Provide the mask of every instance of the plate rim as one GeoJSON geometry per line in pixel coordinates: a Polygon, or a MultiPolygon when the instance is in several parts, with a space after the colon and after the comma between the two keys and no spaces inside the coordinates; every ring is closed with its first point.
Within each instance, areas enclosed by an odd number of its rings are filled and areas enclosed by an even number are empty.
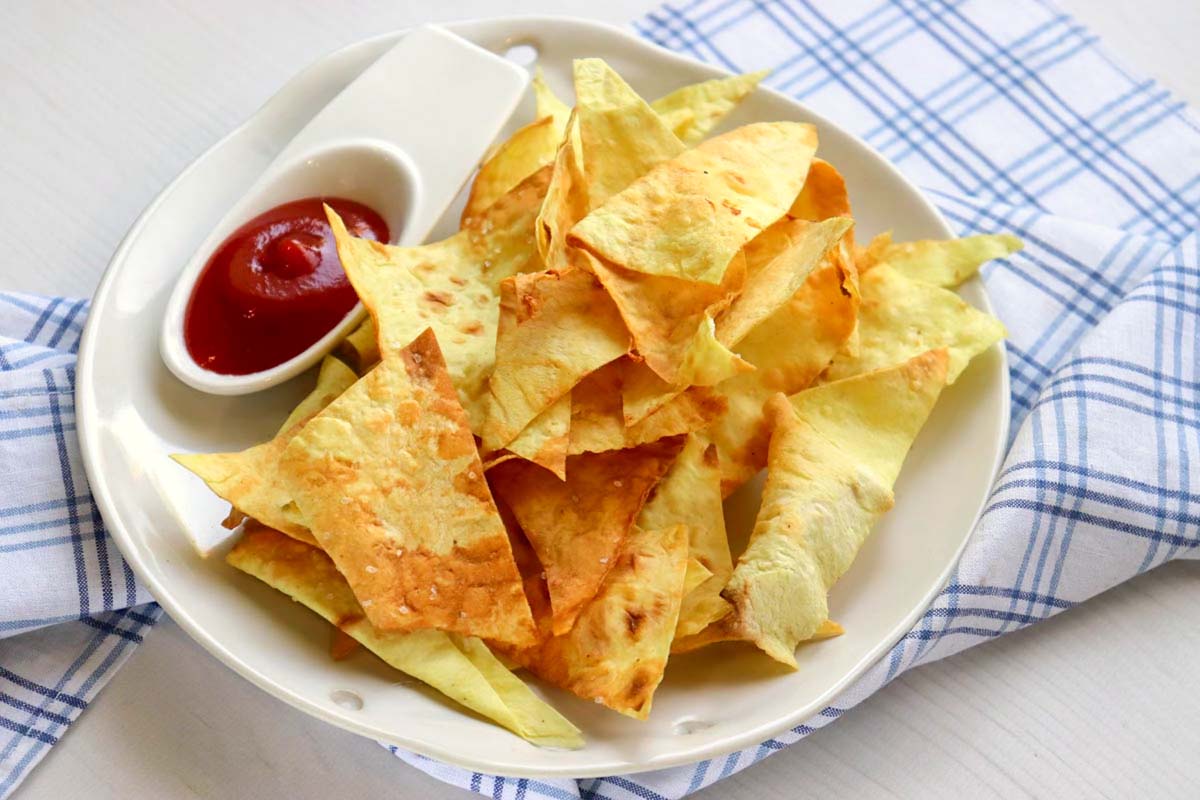
{"type": "MultiPolygon", "coordinates": [[[[637,762],[604,764],[584,769],[569,766],[532,768],[498,759],[472,758],[433,744],[404,737],[391,737],[385,742],[465,769],[513,777],[550,777],[585,778],[637,773],[694,763],[751,747],[792,728],[818,712],[884,656],[921,617],[944,588],[985,509],[988,496],[986,492],[944,569],[918,603],[875,645],[823,693],[772,722],[733,732],[716,742],[637,762]]],[[[282,701],[329,724],[379,741],[379,734],[331,712],[239,660],[187,613],[139,556],[116,508],[101,461],[97,402],[95,398],[94,355],[98,347],[97,314],[88,313],[77,357],[76,414],[82,461],[92,494],[109,533],[141,583],[188,636],[237,674],[282,701]]],[[[130,249],[166,197],[211,154],[277,102],[296,83],[352,50],[406,34],[416,25],[363,38],[327,52],[292,75],[260,107],[196,157],[167,183],[141,212],[116,247],[92,295],[89,312],[104,304],[130,249]]],[[[467,36],[506,26],[568,25],[614,35],[659,57],[719,76],[729,71],[667,49],[619,26],[585,18],[562,15],[524,14],[460,20],[438,24],[467,36]]],[[[885,170],[909,188],[948,238],[957,235],[922,189],[861,138],[792,97],[762,85],[756,91],[767,92],[793,106],[820,127],[828,127],[851,139],[875,160],[874,167],[885,170]]],[[[1000,402],[997,438],[1001,443],[991,466],[989,487],[994,482],[1007,451],[1011,409],[1011,389],[1006,348],[1003,339],[991,348],[998,357],[1000,402]]],[[[979,292],[975,305],[990,313],[995,313],[986,288],[976,276],[979,292]]],[[[509,39],[518,45],[520,37],[509,39]]]]}

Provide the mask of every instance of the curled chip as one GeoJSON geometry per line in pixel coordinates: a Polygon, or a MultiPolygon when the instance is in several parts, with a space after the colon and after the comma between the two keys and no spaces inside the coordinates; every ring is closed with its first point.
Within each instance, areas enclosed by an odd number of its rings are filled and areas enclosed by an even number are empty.
{"type": "Polygon", "coordinates": [[[970,236],[947,240],[924,240],[894,244],[889,236],[874,242],[864,253],[867,270],[879,263],[886,263],[910,279],[923,283],[950,288],[958,285],[976,273],[982,264],[991,260],[1006,257],[1020,250],[1023,245],[1020,239],[1008,234],[970,236]]]}
{"type": "Polygon", "coordinates": [[[690,146],[698,143],[724,119],[744,97],[754,90],[769,71],[756,72],[711,80],[685,86],[654,101],[651,106],[664,122],[683,143],[690,146]]]}
{"type": "Polygon", "coordinates": [[[372,625],[380,631],[406,631],[428,627],[518,644],[533,640],[533,624],[506,532],[485,481],[482,465],[432,330],[427,330],[403,351],[385,353],[380,364],[306,424],[284,449],[278,467],[315,537],[349,583],[372,625]]]}
{"type": "Polygon", "coordinates": [[[814,388],[788,399],[779,394],[769,401],[768,414],[774,426],[768,457],[768,475],[761,506],[747,549],[740,557],[723,595],[734,607],[732,622],[725,624],[737,632],[736,638],[752,642],[777,661],[795,668],[795,646],[815,635],[828,617],[828,589],[847,570],[878,517],[893,506],[892,488],[907,452],[946,383],[948,358],[944,349],[923,354],[902,365],[814,388]]]}

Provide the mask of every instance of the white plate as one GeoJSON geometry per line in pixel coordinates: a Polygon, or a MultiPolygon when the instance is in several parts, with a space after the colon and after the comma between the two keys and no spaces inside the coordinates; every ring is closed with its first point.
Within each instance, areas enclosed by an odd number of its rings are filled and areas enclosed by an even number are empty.
{"type": "MultiPolygon", "coordinates": [[[[1002,346],[983,354],[941,400],[916,443],[895,489],[898,500],[831,595],[831,614],[847,631],[842,637],[799,649],[799,671],[788,673],[753,651],[728,646],[672,659],[648,722],[633,721],[559,691],[545,688],[544,695],[585,731],[588,745],[575,753],[543,750],[473,716],[363,654],[340,664],[328,658],[328,625],[273,590],[194,550],[191,540],[218,542],[226,506],[167,456],[172,452],[234,450],[265,439],[313,381],[311,374],[263,393],[245,397],[217,397],[192,391],[169,373],[158,355],[157,335],[167,298],[182,266],[210,229],[297,130],[343,86],[402,34],[393,33],[341,49],[296,76],[251,119],[194,162],[150,205],[119,247],[97,291],[80,350],[77,399],[80,437],[90,483],[109,530],[143,583],[190,636],[237,672],[297,708],[352,731],[473,769],[514,776],[596,776],[668,767],[754,745],[816,713],[908,630],[943,585],[982,507],[1006,439],[1009,394],[1002,346]],[[362,709],[345,708],[332,699],[342,689],[362,697],[362,709]]],[[[499,53],[520,42],[534,45],[551,85],[569,98],[572,57],[605,57],[643,96],[656,97],[680,85],[720,75],[718,70],[661,50],[621,30],[575,19],[512,18],[453,24],[451,29],[499,53]]],[[[952,232],[931,204],[888,163],[856,139],[785,96],[759,89],[727,123],[787,119],[814,121],[820,130],[820,154],[844,172],[862,237],[890,228],[900,239],[949,236],[952,232]]],[[[755,511],[757,489],[740,492],[730,511],[731,531],[746,534],[755,511]]],[[[973,280],[962,288],[962,295],[980,308],[989,308],[982,285],[973,280]]],[[[530,101],[509,128],[532,116],[530,101]]],[[[452,220],[444,220],[439,234],[453,231],[452,220]]]]}

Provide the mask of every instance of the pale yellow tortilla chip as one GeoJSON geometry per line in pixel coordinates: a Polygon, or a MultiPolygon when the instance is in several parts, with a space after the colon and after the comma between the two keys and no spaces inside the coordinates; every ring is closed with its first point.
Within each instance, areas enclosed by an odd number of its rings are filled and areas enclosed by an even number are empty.
{"type": "Polygon", "coordinates": [[[688,556],[699,562],[708,573],[708,577],[685,592],[675,635],[681,637],[695,634],[727,614],[731,607],[720,595],[734,568],[726,532],[721,490],[721,476],[716,447],[699,436],[693,435],[643,508],[637,524],[645,529],[659,529],[681,523],[688,529],[688,556]]]}
{"type": "Polygon", "coordinates": [[[292,495],[278,469],[279,458],[288,443],[301,425],[339,396],[357,380],[355,373],[334,356],[326,356],[319,371],[316,385],[289,416],[273,439],[239,452],[208,454],[172,454],[174,460],[203,479],[212,491],[233,506],[230,519],[233,527],[245,517],[249,517],[301,541],[314,545],[316,541],[309,530],[307,521],[293,502],[292,495]]]}
{"type": "Polygon", "coordinates": [[[291,439],[279,460],[279,469],[319,545],[329,554],[358,597],[372,625],[382,632],[433,628],[520,644],[533,639],[533,623],[504,527],[487,486],[473,436],[452,385],[434,334],[429,328],[401,352],[385,352],[381,363],[309,422],[291,439]]]}
{"type": "Polygon", "coordinates": [[[425,327],[433,327],[473,430],[479,430],[486,412],[485,381],[493,366],[501,281],[519,272],[542,269],[532,243],[533,223],[549,177],[549,167],[530,177],[496,203],[472,225],[444,241],[418,247],[396,247],[350,236],[334,211],[327,211],[337,243],[340,262],[375,322],[381,353],[395,353],[407,346],[425,327]]]}
{"type": "Polygon", "coordinates": [[[808,123],[754,123],[706,141],[671,160],[659,164],[601,205],[585,217],[568,233],[568,241],[580,245],[606,261],[634,272],[719,285],[729,265],[745,244],[785,214],[802,187],[817,144],[816,129],[808,123]]]}
{"type": "Polygon", "coordinates": [[[570,630],[582,607],[596,594],[649,493],[666,472],[684,444],[683,437],[671,437],[628,450],[584,454],[568,458],[565,482],[538,466],[519,460],[510,460],[493,468],[487,475],[497,497],[512,512],[544,568],[553,612],[552,631],[557,635],[570,630]]]}
{"type": "Polygon", "coordinates": [[[543,71],[538,66],[531,81],[535,97],[536,109],[536,118],[551,117],[560,131],[564,130],[572,109],[556,95],[546,82],[543,71]]]}
{"type": "Polygon", "coordinates": [[[408,633],[382,633],[371,626],[351,589],[328,556],[316,548],[297,542],[267,528],[247,533],[227,555],[226,560],[236,568],[260,580],[309,608],[393,667],[425,683],[459,703],[536,744],[551,747],[579,748],[583,743],[581,732],[501,665],[480,640],[434,630],[421,630],[408,633]]]}
{"type": "Polygon", "coordinates": [[[935,350],[897,366],[810,389],[789,399],[777,394],[767,404],[773,427],[762,503],[747,549],[740,557],[722,596],[733,604],[737,637],[751,642],[779,662],[795,668],[794,647],[815,634],[828,617],[827,592],[847,570],[878,518],[893,506],[892,487],[908,451],[946,383],[948,360],[945,350],[935,350]]]}
{"type": "Polygon", "coordinates": [[[514,657],[543,680],[636,719],[645,719],[650,711],[653,695],[663,676],[679,613],[687,565],[687,534],[684,526],[678,525],[662,531],[645,531],[635,527],[614,558],[615,562],[595,597],[585,605],[572,629],[514,657]]]}
{"type": "Polygon", "coordinates": [[[478,218],[497,201],[527,178],[552,161],[564,131],[552,116],[545,116],[519,129],[507,140],[482,165],[472,184],[468,199],[461,216],[461,227],[469,227],[474,219],[478,218]]]}
{"type": "Polygon", "coordinates": [[[344,361],[360,376],[364,374],[379,361],[380,355],[375,326],[373,319],[369,316],[342,341],[335,350],[336,355],[344,361]]]}
{"type": "MultiPolygon", "coordinates": [[[[697,633],[684,637],[678,637],[672,642],[671,655],[689,653],[712,644],[724,642],[742,642],[735,618],[732,613],[697,633]]],[[[831,620],[825,620],[811,637],[800,644],[807,644],[836,637],[844,634],[844,628],[838,623],[831,620]]]]}
{"type": "Polygon", "coordinates": [[[706,427],[725,412],[728,403],[711,388],[690,387],[635,424],[626,426],[622,410],[621,388],[622,376],[629,367],[630,359],[626,357],[613,362],[588,376],[572,390],[569,453],[600,452],[630,448],[668,436],[690,433],[706,427]]]}
{"type": "Polygon", "coordinates": [[[713,317],[725,309],[740,289],[745,277],[744,258],[738,253],[722,284],[717,285],[631,271],[580,251],[579,257],[588,263],[615,303],[633,339],[637,352],[653,372],[673,387],[680,388],[690,385],[712,385],[752,368],[717,339],[713,317]]]}
{"type": "Polygon", "coordinates": [[[487,384],[488,412],[480,432],[485,449],[492,452],[508,445],[541,414],[566,395],[583,377],[625,354],[630,349],[630,336],[617,308],[594,275],[582,270],[570,270],[561,273],[547,272],[516,275],[501,285],[500,324],[495,350],[495,366],[487,384]]]}
{"type": "Polygon", "coordinates": [[[651,106],[664,122],[685,145],[694,146],[710,132],[748,95],[770,71],[764,70],[756,72],[710,80],[685,86],[652,102],[651,106]]]}
{"type": "Polygon", "coordinates": [[[862,301],[859,318],[859,348],[856,355],[840,353],[826,370],[822,380],[833,381],[900,363],[928,350],[944,347],[949,351],[949,381],[953,383],[971,359],[1005,337],[1005,327],[995,318],[973,307],[952,291],[909,279],[885,262],[876,265],[859,279],[862,301]]]}
{"type": "MultiPolygon", "coordinates": [[[[683,596],[685,598],[697,589],[711,577],[712,573],[695,557],[689,556],[687,560],[685,576],[683,586],[683,596]]],[[[675,630],[679,630],[678,622],[675,630]]]]}
{"type": "Polygon", "coordinates": [[[654,167],[678,156],[685,151],[685,147],[649,105],[605,62],[596,58],[584,58],[574,61],[575,111],[578,119],[583,171],[587,188],[588,210],[594,209],[624,190],[654,167]]]}
{"type": "Polygon", "coordinates": [[[885,263],[911,280],[947,288],[955,287],[976,273],[981,265],[988,261],[1006,257],[1022,249],[1024,243],[1015,236],[1007,234],[977,235],[947,240],[923,240],[903,243],[879,242],[873,251],[868,247],[870,267],[877,263],[885,263]]]}

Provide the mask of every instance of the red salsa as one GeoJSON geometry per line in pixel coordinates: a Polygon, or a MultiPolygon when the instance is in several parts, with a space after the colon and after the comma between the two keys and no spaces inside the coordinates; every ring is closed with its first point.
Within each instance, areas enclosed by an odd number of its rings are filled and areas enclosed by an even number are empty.
{"type": "Polygon", "coordinates": [[[328,204],[340,215],[352,236],[386,242],[389,238],[388,227],[380,215],[367,206],[347,199],[313,197],[283,204],[261,214],[237,229],[219,246],[202,271],[194,289],[185,314],[184,335],[187,350],[198,365],[213,372],[235,375],[251,374],[274,367],[298,355],[336,326],[357,302],[357,296],[341,266],[322,204],[328,204]]]}

